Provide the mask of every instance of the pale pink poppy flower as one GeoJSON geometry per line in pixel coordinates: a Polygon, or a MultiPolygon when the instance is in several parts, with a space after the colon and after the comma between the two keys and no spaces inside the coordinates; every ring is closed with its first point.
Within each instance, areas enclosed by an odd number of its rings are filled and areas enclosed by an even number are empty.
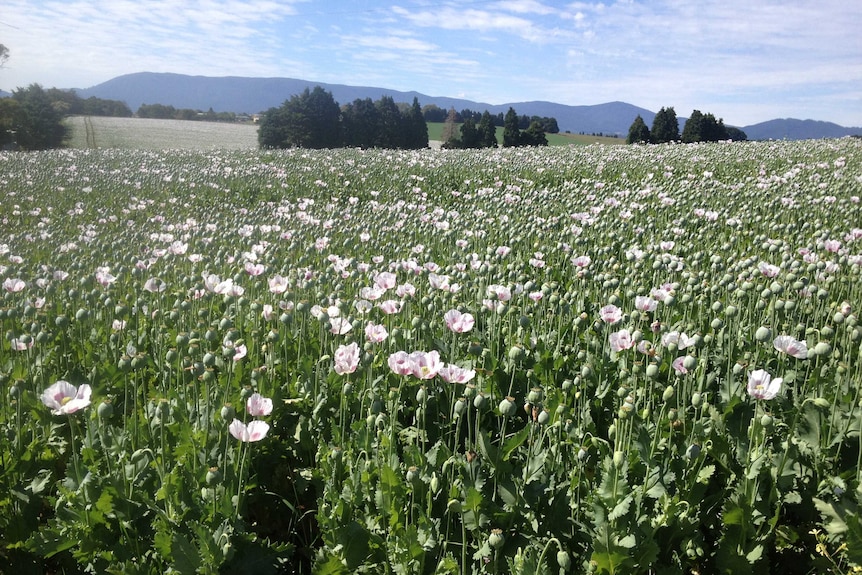
{"type": "Polygon", "coordinates": [[[779,378],[772,379],[771,375],[764,370],[761,369],[750,372],[747,387],[747,391],[753,398],[769,400],[773,398],[779,393],[783,379],[779,378]]]}
{"type": "Polygon", "coordinates": [[[681,333],[677,331],[671,331],[661,336],[661,344],[666,347],[670,345],[676,345],[678,350],[684,350],[694,343],[693,339],[683,332],[681,333]]]}
{"type": "Polygon", "coordinates": [[[609,341],[611,348],[614,352],[618,352],[632,348],[634,344],[631,334],[626,328],[617,332],[611,333],[609,336],[609,341]]]}
{"type": "Polygon", "coordinates": [[[438,289],[444,291],[449,291],[449,280],[450,278],[446,275],[440,275],[433,273],[429,273],[428,278],[430,284],[433,289],[438,289]]]}
{"type": "Polygon", "coordinates": [[[60,270],[55,270],[52,275],[52,279],[56,281],[63,281],[69,277],[69,275],[67,272],[60,270]]]}
{"type": "Polygon", "coordinates": [[[221,283],[220,277],[214,274],[210,274],[203,278],[204,282],[204,286],[207,291],[214,293],[216,293],[216,289],[221,283]]]}
{"type": "Polygon", "coordinates": [[[334,369],[337,374],[342,375],[354,373],[359,365],[360,357],[360,349],[356,342],[346,345],[341,345],[336,351],[334,357],[334,369]]]}
{"type": "Polygon", "coordinates": [[[365,328],[366,339],[372,343],[380,343],[387,339],[388,335],[386,328],[381,324],[375,324],[372,322],[368,322],[365,328]]]}
{"type": "Polygon", "coordinates": [[[652,312],[656,310],[658,302],[652,298],[647,296],[636,296],[635,301],[635,308],[642,312],[652,312]]]}
{"type": "Polygon", "coordinates": [[[578,256],[571,259],[572,263],[577,267],[581,268],[585,268],[589,266],[591,262],[591,257],[583,255],[585,256],[578,256]]]}
{"type": "Polygon", "coordinates": [[[246,262],[244,265],[244,270],[251,276],[258,276],[264,273],[265,267],[263,264],[250,262],[246,262]]]}
{"type": "Polygon", "coordinates": [[[272,398],[266,398],[258,393],[254,393],[248,397],[246,404],[246,409],[248,414],[254,417],[267,416],[272,412],[273,406],[272,398]]]}
{"type": "Polygon", "coordinates": [[[284,293],[289,287],[289,280],[279,274],[277,274],[268,279],[268,283],[270,292],[278,294],[284,293]]]}
{"type": "Polygon", "coordinates": [[[544,294],[540,291],[533,291],[528,294],[528,296],[532,301],[537,302],[543,299],[544,294]]]}
{"type": "Polygon", "coordinates": [[[416,287],[409,283],[397,285],[396,292],[397,296],[403,299],[409,297],[414,297],[416,292],[416,287]]]}
{"type": "Polygon", "coordinates": [[[377,286],[373,286],[371,287],[365,287],[361,288],[359,294],[361,298],[372,301],[375,301],[379,299],[384,295],[386,290],[377,286]]]}
{"type": "Polygon", "coordinates": [[[232,279],[228,278],[215,286],[214,293],[231,296],[238,297],[242,296],[244,293],[244,288],[234,283],[232,279]]]}
{"type": "Polygon", "coordinates": [[[112,330],[116,331],[120,331],[124,330],[127,324],[128,323],[124,320],[118,319],[114,319],[112,322],[112,330]]]}
{"type": "Polygon", "coordinates": [[[173,255],[183,255],[187,252],[188,244],[177,240],[171,243],[171,245],[167,248],[167,252],[173,255]]]}
{"type": "Polygon", "coordinates": [[[431,379],[436,376],[443,367],[438,351],[435,350],[428,352],[415,351],[408,356],[411,363],[412,374],[419,379],[431,379]]]}
{"type": "Polygon", "coordinates": [[[659,245],[661,250],[666,251],[670,251],[671,249],[672,251],[675,246],[675,242],[673,241],[661,241],[659,245]]]}
{"type": "Polygon", "coordinates": [[[412,373],[412,362],[408,353],[404,351],[396,351],[388,357],[387,362],[391,370],[398,375],[408,375],[412,373]]]}
{"type": "Polygon", "coordinates": [[[659,288],[655,288],[651,289],[650,293],[650,297],[658,301],[662,302],[666,302],[668,297],[670,296],[673,290],[672,287],[666,284],[666,285],[659,288]]]}
{"type": "Polygon", "coordinates": [[[325,311],[320,305],[316,304],[311,307],[309,311],[310,315],[316,319],[320,320],[322,318],[325,311]]]}
{"type": "Polygon", "coordinates": [[[244,343],[233,347],[234,351],[233,360],[235,362],[239,361],[244,358],[247,354],[247,347],[244,343]]]}
{"type": "Polygon", "coordinates": [[[512,249],[508,246],[498,246],[495,251],[496,255],[500,257],[504,257],[508,255],[512,249]]]}
{"type": "Polygon", "coordinates": [[[378,304],[378,306],[385,314],[389,315],[394,314],[400,312],[402,306],[402,302],[398,300],[386,300],[378,304]]]}
{"type": "Polygon", "coordinates": [[[688,369],[684,365],[684,361],[686,356],[678,356],[672,363],[672,367],[676,372],[678,374],[683,375],[688,373],[688,369]]]}
{"type": "Polygon", "coordinates": [[[352,324],[347,318],[339,317],[330,318],[330,333],[337,335],[344,335],[348,333],[352,330],[352,324]]]}
{"type": "Polygon", "coordinates": [[[445,381],[449,383],[459,383],[463,384],[472,380],[476,374],[475,370],[462,368],[453,364],[447,364],[439,370],[438,375],[445,381]]]}
{"type": "Polygon", "coordinates": [[[29,349],[33,347],[34,343],[32,339],[28,342],[25,342],[18,338],[13,338],[10,342],[12,351],[24,351],[29,349]]]}
{"type": "Polygon", "coordinates": [[[358,313],[362,314],[366,314],[373,308],[373,304],[369,301],[364,299],[359,299],[354,303],[354,307],[358,313]]]}
{"type": "Polygon", "coordinates": [[[41,399],[44,405],[52,409],[53,415],[67,415],[73,413],[90,405],[91,389],[88,384],[83,384],[78,388],[65,381],[60,380],[45,390],[42,394],[41,399]]]}
{"type": "Polygon", "coordinates": [[[807,343],[804,341],[797,340],[793,337],[788,335],[779,335],[774,340],[773,344],[775,349],[798,359],[807,359],[808,355],[807,343]]]}
{"type": "Polygon", "coordinates": [[[229,431],[232,436],[243,442],[255,442],[265,438],[269,430],[269,425],[265,422],[261,420],[253,420],[247,425],[235,418],[229,426],[229,431]]]}
{"type": "Polygon", "coordinates": [[[444,315],[444,320],[447,327],[450,331],[457,333],[465,333],[470,331],[474,325],[474,317],[469,313],[463,313],[455,309],[447,311],[444,315]]]}
{"type": "Polygon", "coordinates": [[[653,346],[651,342],[647,340],[641,340],[637,345],[636,349],[641,353],[645,355],[653,355],[653,346]]]}
{"type": "Polygon", "coordinates": [[[143,287],[145,291],[152,293],[160,293],[165,291],[167,287],[167,284],[158,278],[154,277],[150,277],[145,283],[143,287]]]}
{"type": "Polygon", "coordinates": [[[100,270],[95,273],[96,280],[101,286],[106,287],[110,285],[115,282],[117,278],[111,274],[106,270],[100,270]]]}
{"type": "Polygon", "coordinates": [[[261,317],[266,321],[271,321],[275,318],[274,308],[271,304],[264,304],[262,307],[261,317]]]}
{"type": "Polygon", "coordinates": [[[834,253],[839,253],[841,246],[841,242],[837,240],[826,240],[824,243],[824,248],[828,251],[834,253]]]}
{"type": "Polygon", "coordinates": [[[761,262],[758,266],[758,270],[760,271],[762,275],[769,278],[773,278],[777,276],[780,271],[779,267],[765,262],[761,262]]]}
{"type": "Polygon", "coordinates": [[[391,289],[395,287],[397,282],[397,278],[395,274],[390,272],[381,272],[374,276],[374,282],[377,286],[383,290],[391,289]]]}
{"type": "Polygon", "coordinates": [[[3,287],[7,292],[12,293],[16,293],[22,291],[26,287],[26,283],[22,280],[18,278],[8,278],[3,281],[3,287]]]}
{"type": "Polygon", "coordinates": [[[600,316],[603,322],[612,326],[622,320],[622,310],[618,307],[612,304],[608,304],[600,309],[600,316]]]}
{"type": "Polygon", "coordinates": [[[512,297],[512,293],[510,288],[497,284],[493,284],[488,286],[487,290],[489,294],[496,296],[499,301],[510,301],[512,297]]]}

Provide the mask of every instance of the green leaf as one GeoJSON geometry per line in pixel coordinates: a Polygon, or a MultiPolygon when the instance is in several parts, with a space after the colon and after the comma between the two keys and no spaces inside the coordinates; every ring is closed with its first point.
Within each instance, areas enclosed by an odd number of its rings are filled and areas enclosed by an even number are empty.
{"type": "Polygon", "coordinates": [[[526,425],[525,427],[505,441],[502,449],[503,453],[503,460],[508,461],[513,451],[523,444],[525,440],[529,437],[530,428],[526,425]]]}
{"type": "Polygon", "coordinates": [[[697,483],[707,484],[710,477],[714,474],[715,470],[715,465],[705,465],[699,472],[697,478],[697,483]]]}
{"type": "Polygon", "coordinates": [[[171,557],[173,561],[173,568],[183,575],[194,575],[200,566],[200,558],[197,550],[184,534],[176,533],[173,536],[171,546],[171,557]]]}
{"type": "Polygon", "coordinates": [[[317,562],[313,571],[314,575],[350,575],[351,571],[345,566],[339,558],[333,555],[330,555],[325,562],[317,562]]]}
{"type": "Polygon", "coordinates": [[[57,529],[41,529],[33,533],[26,546],[37,555],[48,558],[74,547],[79,542],[64,535],[57,529]]]}
{"type": "Polygon", "coordinates": [[[624,516],[628,511],[633,500],[633,496],[628,495],[619,502],[611,511],[608,515],[608,520],[613,521],[624,516]]]}

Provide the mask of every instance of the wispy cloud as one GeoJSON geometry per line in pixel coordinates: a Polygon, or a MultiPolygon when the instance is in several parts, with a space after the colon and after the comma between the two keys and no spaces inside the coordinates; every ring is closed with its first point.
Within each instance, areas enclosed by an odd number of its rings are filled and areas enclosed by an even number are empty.
{"type": "Polygon", "coordinates": [[[3,0],[1,42],[10,48],[11,59],[0,75],[0,86],[8,89],[34,82],[61,87],[86,87],[121,74],[146,70],[208,75],[287,76],[336,83],[370,84],[437,95],[460,95],[489,104],[540,99],[572,104],[589,104],[621,99],[653,110],[672,104],[682,116],[695,108],[715,113],[739,125],[781,116],[812,117],[862,126],[862,47],[857,28],[862,19],[862,3],[830,0],[813,3],[806,0],[701,0],[617,0],[560,2],[556,0],[330,0],[326,2],[258,0],[3,0]]]}

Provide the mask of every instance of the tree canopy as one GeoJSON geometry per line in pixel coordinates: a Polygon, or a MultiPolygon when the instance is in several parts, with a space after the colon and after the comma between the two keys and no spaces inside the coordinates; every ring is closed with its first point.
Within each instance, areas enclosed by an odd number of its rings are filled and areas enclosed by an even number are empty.
{"type": "Polygon", "coordinates": [[[301,94],[293,96],[279,107],[270,109],[261,116],[258,138],[261,147],[272,148],[302,147],[306,148],[371,147],[412,149],[428,147],[427,125],[417,98],[412,105],[397,104],[387,95],[374,102],[370,98],[360,99],[340,107],[331,94],[318,85],[313,90],[306,89],[301,94]]]}
{"type": "Polygon", "coordinates": [[[676,141],[680,139],[678,122],[676,114],[673,107],[666,108],[662,107],[656,115],[654,119],[652,128],[650,132],[653,143],[664,143],[676,141]]]}
{"type": "Polygon", "coordinates": [[[639,114],[632,124],[629,130],[627,140],[627,144],[640,143],[649,143],[651,139],[650,131],[643,119],[639,114]]]}

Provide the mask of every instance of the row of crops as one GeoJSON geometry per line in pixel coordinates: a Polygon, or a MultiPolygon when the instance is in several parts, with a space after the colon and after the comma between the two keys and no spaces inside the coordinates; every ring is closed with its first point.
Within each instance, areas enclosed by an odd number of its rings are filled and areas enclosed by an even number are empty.
{"type": "Polygon", "coordinates": [[[14,573],[744,573],[857,573],[862,560],[860,457],[862,305],[862,141],[827,141],[463,151],[65,151],[0,155],[0,294],[0,428],[0,563],[14,573]]]}

